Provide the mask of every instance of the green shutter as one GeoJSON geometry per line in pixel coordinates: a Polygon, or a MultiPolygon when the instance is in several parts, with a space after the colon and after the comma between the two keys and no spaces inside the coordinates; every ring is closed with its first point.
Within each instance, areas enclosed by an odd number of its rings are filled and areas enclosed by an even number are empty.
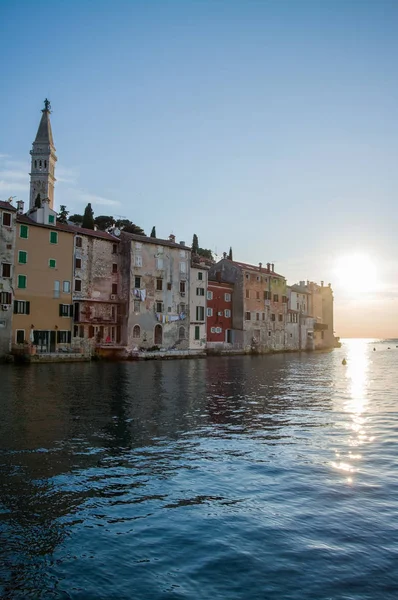
{"type": "Polygon", "coordinates": [[[23,238],[27,239],[28,237],[28,226],[26,225],[20,225],[20,237],[23,238]]]}
{"type": "Polygon", "coordinates": [[[26,287],[26,276],[24,275],[18,275],[18,288],[21,289],[25,289],[26,287]]]}
{"type": "Polygon", "coordinates": [[[23,251],[19,251],[18,258],[18,262],[21,264],[26,264],[27,262],[27,252],[23,251]]]}
{"type": "Polygon", "coordinates": [[[54,215],[49,215],[49,222],[50,224],[54,224],[55,220],[55,219],[54,215]]]}
{"type": "Polygon", "coordinates": [[[56,268],[56,260],[54,259],[49,259],[49,267],[52,268],[56,268]]]}
{"type": "Polygon", "coordinates": [[[50,243],[55,244],[57,244],[57,236],[58,236],[57,232],[53,231],[51,231],[50,234],[50,243]]]}

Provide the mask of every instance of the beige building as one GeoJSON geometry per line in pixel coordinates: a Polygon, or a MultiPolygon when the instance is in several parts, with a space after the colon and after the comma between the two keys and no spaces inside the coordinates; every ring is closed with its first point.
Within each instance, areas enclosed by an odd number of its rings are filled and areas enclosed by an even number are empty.
{"type": "Polygon", "coordinates": [[[189,297],[191,250],[184,242],[176,243],[173,235],[167,240],[147,237],[121,232],[121,240],[123,296],[127,301],[126,338],[128,351],[153,348],[166,349],[189,349],[189,297]]]}
{"type": "Polygon", "coordinates": [[[15,253],[14,285],[15,293],[13,321],[13,342],[18,346],[32,342],[38,352],[55,352],[66,349],[70,346],[73,317],[72,290],[73,269],[72,264],[74,233],[66,226],[51,224],[33,220],[41,216],[49,216],[47,208],[46,215],[38,215],[36,210],[26,215],[18,214],[15,253]]]}
{"type": "Polygon", "coordinates": [[[200,264],[191,264],[190,279],[190,321],[189,348],[192,350],[202,350],[206,348],[207,333],[206,320],[208,271],[208,267],[200,264]]]}
{"type": "Polygon", "coordinates": [[[15,240],[16,222],[16,208],[9,202],[0,201],[0,359],[11,351],[12,330],[13,283],[14,267],[15,240]]]}

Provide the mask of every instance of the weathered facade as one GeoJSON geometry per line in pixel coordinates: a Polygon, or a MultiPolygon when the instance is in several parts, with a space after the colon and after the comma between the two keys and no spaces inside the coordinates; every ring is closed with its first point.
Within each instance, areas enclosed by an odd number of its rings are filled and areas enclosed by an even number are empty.
{"type": "Polygon", "coordinates": [[[310,314],[310,308],[311,294],[305,286],[305,282],[301,281],[299,285],[288,286],[288,309],[286,329],[286,341],[287,349],[294,350],[314,350],[314,330],[313,326],[314,320],[310,314]]]}
{"type": "Polygon", "coordinates": [[[223,259],[210,269],[210,278],[217,278],[221,281],[230,283],[234,285],[232,309],[233,316],[232,321],[235,332],[235,342],[241,344],[243,348],[261,352],[271,350],[282,350],[285,346],[285,326],[287,310],[286,282],[285,278],[274,271],[274,265],[268,263],[265,269],[260,262],[258,267],[249,264],[223,259]]]}
{"type": "Polygon", "coordinates": [[[4,202],[0,201],[0,359],[11,351],[12,330],[13,283],[14,267],[15,239],[16,227],[16,208],[9,202],[4,202]]]}
{"type": "Polygon", "coordinates": [[[190,276],[190,286],[189,290],[190,312],[190,323],[189,346],[190,350],[200,350],[206,347],[207,330],[206,329],[206,308],[207,296],[208,274],[208,267],[195,263],[191,265],[190,276]]]}
{"type": "Polygon", "coordinates": [[[120,241],[117,237],[105,232],[75,227],[70,227],[74,232],[73,270],[74,274],[73,285],[74,320],[73,333],[74,343],[78,344],[88,339],[93,346],[121,346],[125,341],[122,337],[125,313],[120,278],[120,256],[119,251],[120,241]]]}
{"type": "Polygon", "coordinates": [[[234,343],[233,318],[232,314],[233,296],[234,287],[233,284],[209,280],[208,282],[207,303],[207,344],[209,348],[219,347],[227,349],[234,343]]]}
{"type": "Polygon", "coordinates": [[[158,348],[167,349],[188,349],[190,320],[189,301],[191,249],[183,243],[177,244],[173,235],[169,241],[121,232],[121,242],[123,294],[127,301],[126,337],[128,351],[141,349],[158,348]]]}

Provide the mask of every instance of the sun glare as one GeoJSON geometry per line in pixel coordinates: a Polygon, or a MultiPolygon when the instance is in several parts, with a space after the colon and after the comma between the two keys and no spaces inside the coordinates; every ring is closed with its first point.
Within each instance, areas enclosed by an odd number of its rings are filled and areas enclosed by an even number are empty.
{"type": "Polygon", "coordinates": [[[355,254],[343,256],[337,259],[335,269],[335,285],[344,290],[351,295],[361,292],[370,292],[377,289],[378,284],[377,279],[377,270],[375,262],[366,255],[357,253],[355,254]]]}

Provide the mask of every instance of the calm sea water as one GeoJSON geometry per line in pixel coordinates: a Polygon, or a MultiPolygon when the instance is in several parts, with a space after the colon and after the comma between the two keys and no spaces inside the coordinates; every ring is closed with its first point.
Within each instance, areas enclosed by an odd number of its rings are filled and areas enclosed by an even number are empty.
{"type": "Polygon", "coordinates": [[[11,366],[0,366],[0,598],[115,599],[398,599],[398,472],[397,467],[398,341],[380,342],[347,341],[341,349],[325,354],[282,355],[139,363],[11,366]]]}

